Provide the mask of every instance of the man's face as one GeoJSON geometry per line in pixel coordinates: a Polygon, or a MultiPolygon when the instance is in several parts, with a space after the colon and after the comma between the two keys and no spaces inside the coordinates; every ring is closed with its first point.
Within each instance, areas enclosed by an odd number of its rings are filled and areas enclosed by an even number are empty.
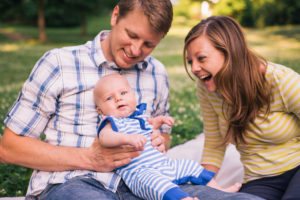
{"type": "Polygon", "coordinates": [[[112,29],[109,35],[106,39],[106,43],[103,47],[104,54],[107,60],[115,62],[119,67],[124,68],[129,68],[140,61],[144,60],[145,57],[148,56],[164,36],[163,33],[157,33],[153,31],[147,17],[138,8],[130,12],[124,17],[117,21],[119,14],[119,7],[117,6],[113,11],[111,19],[111,23],[112,29]]]}

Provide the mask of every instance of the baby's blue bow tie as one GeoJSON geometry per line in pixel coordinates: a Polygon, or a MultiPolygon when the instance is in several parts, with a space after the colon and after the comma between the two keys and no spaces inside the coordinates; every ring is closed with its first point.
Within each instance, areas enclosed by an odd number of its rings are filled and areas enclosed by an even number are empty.
{"type": "Polygon", "coordinates": [[[129,117],[129,118],[136,119],[139,121],[141,129],[146,130],[150,130],[150,128],[146,128],[145,125],[145,120],[142,118],[138,117],[138,116],[143,114],[146,109],[147,105],[146,103],[143,103],[139,104],[136,108],[138,109],[134,111],[129,117]]]}

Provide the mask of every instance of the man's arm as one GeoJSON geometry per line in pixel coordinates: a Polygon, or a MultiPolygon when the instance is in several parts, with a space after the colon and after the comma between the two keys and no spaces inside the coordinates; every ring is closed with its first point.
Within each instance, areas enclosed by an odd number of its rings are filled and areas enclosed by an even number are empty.
{"type": "Polygon", "coordinates": [[[46,171],[60,171],[81,169],[88,170],[92,170],[102,172],[107,172],[127,164],[131,161],[131,158],[138,156],[139,152],[134,149],[136,148],[130,147],[106,148],[100,145],[98,138],[95,138],[94,143],[88,148],[65,147],[52,145],[31,137],[19,136],[8,128],[6,128],[0,143],[0,161],[4,163],[9,163],[46,171]]]}

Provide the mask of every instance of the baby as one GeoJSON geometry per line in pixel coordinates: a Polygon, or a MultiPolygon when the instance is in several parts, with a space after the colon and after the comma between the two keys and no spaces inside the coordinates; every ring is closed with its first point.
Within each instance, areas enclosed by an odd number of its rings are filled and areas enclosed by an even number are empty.
{"type": "Polygon", "coordinates": [[[101,145],[108,147],[114,147],[124,145],[129,145],[133,146],[138,150],[142,150],[141,155],[135,158],[128,164],[115,170],[120,175],[126,184],[134,194],[143,199],[173,199],[196,200],[197,198],[190,197],[190,195],[180,189],[179,184],[190,182],[194,184],[205,185],[228,192],[237,192],[242,184],[236,184],[226,189],[220,187],[213,178],[215,173],[208,171],[199,164],[192,160],[176,159],[171,159],[151,146],[151,142],[150,135],[153,129],[158,129],[162,124],[166,124],[170,126],[174,124],[173,118],[166,116],[160,116],[153,118],[148,118],[142,114],[146,109],[146,104],[137,105],[137,103],[134,92],[130,87],[126,78],[118,74],[113,74],[102,77],[97,83],[94,90],[94,97],[98,112],[102,117],[102,121],[99,126],[98,131],[98,135],[101,145]]]}

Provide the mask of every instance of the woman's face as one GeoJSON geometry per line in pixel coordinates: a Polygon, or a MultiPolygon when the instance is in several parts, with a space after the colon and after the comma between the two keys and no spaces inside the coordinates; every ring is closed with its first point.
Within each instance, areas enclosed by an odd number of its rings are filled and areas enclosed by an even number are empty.
{"type": "Polygon", "coordinates": [[[191,70],[193,74],[199,78],[199,80],[203,82],[209,92],[215,92],[217,89],[214,80],[215,76],[223,66],[225,57],[223,53],[215,48],[212,44],[207,38],[207,37],[203,35],[191,41],[187,48],[187,61],[191,67],[191,70]]]}

